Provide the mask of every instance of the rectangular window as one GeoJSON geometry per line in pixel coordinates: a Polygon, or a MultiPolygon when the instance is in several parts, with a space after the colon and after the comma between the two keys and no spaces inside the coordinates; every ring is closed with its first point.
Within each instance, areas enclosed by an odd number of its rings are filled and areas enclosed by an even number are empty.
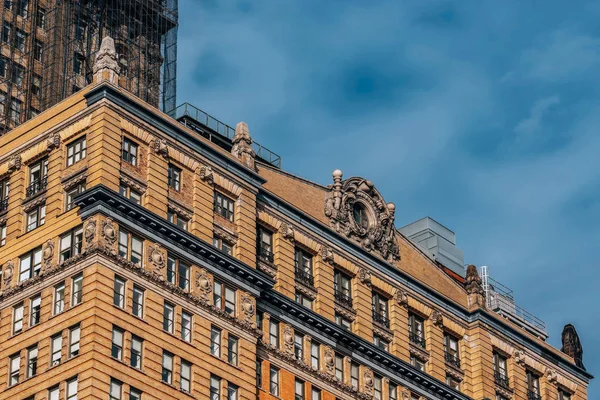
{"type": "Polygon", "coordinates": [[[180,229],[188,230],[189,219],[182,216],[171,210],[168,210],[167,217],[168,221],[173,224],[177,225],[180,229]]]}
{"type": "Polygon", "coordinates": [[[238,338],[230,334],[228,337],[228,363],[238,366],[238,338]]]}
{"type": "Polygon", "coordinates": [[[164,303],[163,312],[163,329],[169,333],[173,333],[174,329],[174,306],[166,302],[164,303]]]}
{"type": "Polygon", "coordinates": [[[191,393],[191,382],[192,368],[192,364],[182,359],[180,369],[180,389],[187,393],[191,393]]]}
{"type": "Polygon", "coordinates": [[[119,234],[118,247],[120,256],[127,259],[138,266],[141,265],[142,257],[143,240],[139,237],[123,229],[119,229],[119,234]]]}
{"type": "Polygon", "coordinates": [[[35,96],[40,96],[41,92],[42,78],[40,75],[34,74],[32,76],[30,92],[35,96]]]}
{"type": "Polygon", "coordinates": [[[171,164],[169,164],[168,169],[168,186],[173,189],[180,192],[181,176],[182,170],[179,168],[171,164]]]}
{"type": "Polygon", "coordinates": [[[313,340],[311,343],[311,365],[314,369],[319,370],[320,370],[320,344],[316,342],[313,340]]]}
{"type": "Polygon", "coordinates": [[[83,238],[83,228],[80,226],[69,231],[61,236],[60,241],[60,261],[61,263],[77,255],[81,254],[82,250],[83,238]]]}
{"type": "Polygon", "coordinates": [[[129,400],[141,400],[142,398],[142,392],[139,390],[132,387],[130,387],[130,391],[129,400]]]}
{"type": "Polygon", "coordinates": [[[356,389],[358,389],[359,385],[359,372],[360,368],[358,363],[355,362],[351,362],[351,366],[350,370],[351,374],[351,386],[356,389]]]}
{"type": "Polygon", "coordinates": [[[68,211],[72,209],[74,205],[73,199],[79,194],[84,192],[86,188],[86,182],[82,182],[77,184],[73,187],[66,191],[65,207],[65,211],[68,211]]]}
{"type": "Polygon", "coordinates": [[[172,384],[173,358],[172,354],[165,351],[163,351],[162,366],[162,381],[169,384],[172,384]]]}
{"type": "Polygon", "coordinates": [[[527,370],[526,373],[527,380],[528,398],[532,400],[536,400],[540,398],[540,392],[539,379],[538,375],[531,371],[532,370],[527,370]]]}
{"type": "Polygon", "coordinates": [[[271,318],[269,322],[269,340],[270,344],[276,348],[279,348],[279,322],[271,318]]]}
{"type": "Polygon", "coordinates": [[[507,358],[503,356],[496,352],[493,352],[493,362],[495,383],[506,388],[510,388],[509,387],[510,382],[507,373],[507,358]]]}
{"type": "Polygon", "coordinates": [[[300,334],[295,332],[294,335],[294,354],[296,359],[299,360],[303,360],[304,346],[304,336],[300,334]]]}
{"type": "Polygon", "coordinates": [[[389,351],[389,341],[377,335],[373,335],[373,343],[378,347],[384,350],[385,351],[389,351]]]}
{"type": "Polygon", "coordinates": [[[313,387],[312,390],[312,396],[311,400],[321,400],[321,390],[313,387]]]}
{"type": "Polygon", "coordinates": [[[42,204],[35,207],[27,213],[27,221],[26,232],[29,232],[39,227],[40,226],[44,225],[45,221],[46,211],[46,204],[42,204]]]}
{"type": "Polygon", "coordinates": [[[15,29],[15,37],[14,39],[15,43],[15,48],[22,52],[24,52],[26,47],[27,38],[28,34],[23,31],[19,29],[15,29]]]}
{"type": "Polygon", "coordinates": [[[314,286],[314,279],[312,267],[312,255],[302,250],[303,249],[295,248],[295,278],[302,283],[309,286],[314,286]]]}
{"type": "Polygon", "coordinates": [[[83,280],[83,276],[81,273],[72,278],[71,299],[71,307],[73,307],[81,303],[82,301],[82,290],[83,286],[82,284],[83,280]]]}
{"type": "Polygon", "coordinates": [[[234,200],[233,200],[218,192],[215,192],[214,197],[214,209],[217,214],[232,222],[234,221],[234,200]]]}
{"type": "Polygon", "coordinates": [[[178,270],[178,277],[179,281],[178,283],[180,288],[187,291],[191,288],[189,286],[190,276],[190,271],[191,269],[189,265],[185,263],[180,261],[179,263],[178,270]]]}
{"type": "Polygon", "coordinates": [[[571,400],[571,395],[570,393],[563,390],[559,390],[559,399],[557,400],[571,400]]]}
{"type": "Polygon", "coordinates": [[[295,396],[294,400],[305,400],[305,382],[301,380],[296,378],[295,383],[295,396]]]}
{"type": "Polygon", "coordinates": [[[27,196],[28,197],[36,193],[41,190],[45,189],[47,184],[48,166],[48,159],[46,158],[36,162],[29,167],[29,182],[30,186],[28,187],[27,196]]]}
{"type": "Polygon", "coordinates": [[[339,354],[335,354],[335,374],[337,379],[343,382],[344,380],[344,367],[343,356],[339,354]]]}
{"type": "Polygon", "coordinates": [[[83,136],[67,145],[67,167],[68,167],[86,157],[86,136],[83,136]]]}
{"type": "Polygon", "coordinates": [[[124,331],[120,328],[113,326],[112,335],[112,339],[111,356],[117,359],[122,360],[123,353],[123,349],[124,331]]]}
{"type": "Polygon", "coordinates": [[[65,287],[64,283],[62,283],[54,287],[54,315],[57,315],[63,312],[65,307],[65,287]]]}
{"type": "Polygon", "coordinates": [[[20,377],[20,356],[21,355],[17,354],[10,357],[9,367],[10,365],[9,380],[9,386],[12,386],[19,383],[20,377]]]}
{"type": "Polygon", "coordinates": [[[135,368],[140,369],[142,368],[142,352],[143,340],[135,335],[132,335],[131,354],[130,361],[130,365],[135,368]]]}
{"type": "Polygon", "coordinates": [[[6,224],[2,224],[1,226],[0,224],[0,247],[5,245],[6,243],[7,229],[6,224]]]}
{"type": "Polygon", "coordinates": [[[192,315],[186,311],[182,311],[181,330],[181,338],[185,341],[189,343],[191,343],[192,329],[192,315]]]}
{"type": "Polygon", "coordinates": [[[297,303],[301,304],[306,307],[310,309],[314,308],[313,307],[313,300],[305,295],[301,292],[300,291],[296,291],[295,295],[295,299],[297,303]]]}
{"type": "Polygon", "coordinates": [[[425,363],[421,360],[413,356],[411,356],[410,359],[410,364],[414,366],[416,368],[421,371],[425,371],[425,363]]]}
{"type": "Polygon", "coordinates": [[[237,400],[238,398],[238,387],[235,385],[231,383],[228,383],[228,387],[227,392],[228,390],[227,396],[227,400],[237,400]]]}
{"type": "Polygon", "coordinates": [[[228,286],[222,283],[215,280],[214,282],[213,299],[214,305],[232,315],[235,313],[236,305],[236,294],[235,290],[228,286]]]}
{"type": "Polygon", "coordinates": [[[38,275],[41,269],[42,259],[42,248],[41,246],[20,257],[20,272],[19,281],[22,282],[31,278],[38,275]]]}
{"type": "Polygon", "coordinates": [[[54,366],[60,364],[61,360],[62,346],[62,335],[63,334],[59,333],[57,334],[51,338],[51,366],[54,366]]]}
{"type": "Polygon", "coordinates": [[[73,70],[75,74],[82,74],[84,67],[85,60],[85,56],[79,53],[75,53],[73,60],[73,70]]]}
{"type": "Polygon", "coordinates": [[[352,329],[352,321],[347,318],[336,312],[335,315],[335,323],[345,329],[350,330],[352,329]]]}
{"type": "Polygon", "coordinates": [[[32,347],[27,350],[27,378],[31,378],[37,374],[38,349],[37,345],[33,347],[32,347]]]}
{"type": "Polygon", "coordinates": [[[213,355],[220,358],[221,354],[221,331],[220,329],[215,327],[211,327],[211,335],[210,339],[211,353],[213,355]]]}
{"type": "Polygon", "coordinates": [[[270,387],[269,389],[271,394],[275,396],[279,396],[280,389],[279,386],[279,369],[273,366],[271,366],[270,371],[270,387]]]}
{"type": "Polygon", "coordinates": [[[121,400],[122,398],[122,384],[121,382],[111,378],[110,385],[110,399],[108,400],[121,400]]]}
{"type": "Polygon", "coordinates": [[[60,390],[58,386],[50,389],[49,388],[48,395],[48,400],[59,400],[60,392],[60,390]]]}
{"type": "Polygon", "coordinates": [[[460,362],[458,344],[458,339],[446,332],[444,334],[444,341],[445,361],[450,364],[460,369],[460,362]]]}
{"type": "Polygon", "coordinates": [[[44,8],[38,7],[36,17],[36,26],[42,29],[45,29],[46,25],[46,11],[44,8]]]}
{"type": "Polygon", "coordinates": [[[30,327],[37,325],[40,321],[41,299],[41,295],[37,295],[30,300],[30,321],[29,323],[30,327]]]}
{"type": "Polygon", "coordinates": [[[23,328],[23,319],[24,307],[23,303],[21,303],[13,307],[13,334],[16,334],[21,332],[23,328]]]}
{"type": "Polygon", "coordinates": [[[388,313],[388,299],[378,292],[373,291],[372,296],[372,309],[373,319],[375,323],[378,323],[388,328],[389,328],[390,324],[388,313]]]}
{"type": "Polygon", "coordinates": [[[409,314],[409,322],[408,320],[409,327],[409,338],[411,342],[418,345],[423,348],[425,348],[426,344],[424,337],[424,323],[423,319],[414,314],[409,314]]]}
{"type": "Polygon", "coordinates": [[[375,374],[374,379],[374,399],[377,400],[382,400],[383,396],[382,385],[382,377],[375,374]]]}
{"type": "Polygon", "coordinates": [[[12,25],[8,23],[5,22],[3,25],[2,30],[2,41],[7,44],[10,44],[10,38],[12,30],[12,25]]]}
{"type": "Polygon", "coordinates": [[[124,279],[119,277],[115,277],[114,282],[114,294],[113,299],[114,305],[120,308],[125,308],[125,288],[126,283],[124,279]]]}
{"type": "Polygon", "coordinates": [[[352,301],[351,288],[351,277],[338,270],[335,270],[334,275],[334,296],[336,301],[343,305],[351,308],[353,305],[352,301]]]}
{"type": "Polygon", "coordinates": [[[177,284],[181,289],[188,290],[190,289],[190,274],[191,268],[189,264],[169,254],[167,258],[167,281],[173,284],[177,284]]]}
{"type": "Polygon", "coordinates": [[[25,18],[27,17],[28,7],[28,0],[17,0],[16,5],[17,5],[16,10],[17,15],[23,17],[21,18],[25,18]]]}
{"type": "Polygon", "coordinates": [[[132,141],[126,138],[123,138],[122,147],[122,159],[126,162],[131,164],[135,166],[137,165],[138,149],[138,145],[132,141]]]}
{"type": "Polygon", "coordinates": [[[144,295],[144,290],[136,285],[133,286],[132,310],[132,314],[140,318],[143,318],[144,295]]]}
{"type": "Polygon", "coordinates": [[[220,250],[222,252],[228,255],[232,255],[233,253],[233,245],[232,245],[228,243],[224,240],[220,238],[214,236],[213,241],[213,246],[220,250]]]}
{"type": "Polygon", "coordinates": [[[261,226],[259,226],[257,234],[257,244],[258,254],[260,259],[267,262],[272,263],[274,262],[273,246],[272,244],[273,240],[271,231],[261,226]]]}
{"type": "Polygon", "coordinates": [[[220,400],[221,394],[221,379],[213,375],[211,375],[210,380],[210,400],[220,400]]]}
{"type": "Polygon", "coordinates": [[[256,361],[255,367],[256,369],[256,385],[258,388],[262,388],[262,375],[263,377],[262,370],[262,360],[257,358],[256,361]]]}
{"type": "Polygon", "coordinates": [[[69,348],[68,357],[70,358],[79,355],[80,349],[80,334],[81,336],[80,325],[75,326],[70,328],[69,333],[69,348]]]}
{"type": "Polygon", "coordinates": [[[119,188],[119,192],[121,196],[127,198],[137,204],[141,204],[141,197],[142,195],[129,187],[122,184],[121,184],[119,188]]]}
{"type": "Polygon", "coordinates": [[[389,400],[397,400],[398,387],[397,386],[395,383],[390,382],[388,387],[389,389],[389,397],[388,395],[389,400]]]}

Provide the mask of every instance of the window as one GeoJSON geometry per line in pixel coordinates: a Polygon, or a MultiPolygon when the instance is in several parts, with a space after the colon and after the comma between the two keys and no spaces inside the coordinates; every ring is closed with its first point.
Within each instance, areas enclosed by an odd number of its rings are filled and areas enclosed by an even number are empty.
{"type": "Polygon", "coordinates": [[[10,369],[9,386],[12,386],[19,383],[20,375],[20,356],[21,355],[17,354],[10,357],[10,369]]]}
{"type": "Polygon", "coordinates": [[[169,333],[173,333],[174,329],[174,306],[166,302],[164,303],[163,312],[163,329],[169,333]]]}
{"type": "Polygon", "coordinates": [[[390,323],[388,316],[388,299],[378,292],[373,291],[372,296],[372,302],[373,318],[374,322],[378,323],[385,326],[389,329],[390,323]]]}
{"type": "Polygon", "coordinates": [[[141,400],[142,396],[142,392],[137,389],[130,387],[130,391],[129,400],[141,400]]]}
{"type": "Polygon", "coordinates": [[[177,284],[181,289],[188,290],[190,289],[190,273],[191,269],[190,265],[180,260],[169,254],[167,258],[167,281],[173,284],[177,284]]]}
{"type": "Polygon", "coordinates": [[[119,277],[114,277],[114,295],[113,299],[114,305],[120,308],[125,308],[125,288],[126,283],[124,279],[119,277]]]}
{"type": "Polygon", "coordinates": [[[319,370],[320,368],[320,344],[318,343],[313,340],[311,343],[311,366],[315,369],[319,370]]]}
{"type": "Polygon", "coordinates": [[[507,358],[503,356],[496,352],[493,352],[493,359],[494,373],[495,383],[508,389],[510,384],[509,379],[507,373],[507,358]]]}
{"type": "Polygon", "coordinates": [[[385,351],[389,351],[389,341],[385,339],[378,335],[373,335],[373,343],[378,347],[384,350],[385,351]]]}
{"type": "Polygon", "coordinates": [[[382,400],[383,396],[382,395],[382,377],[377,375],[374,375],[374,399],[377,400],[382,400]]]}
{"type": "Polygon", "coordinates": [[[24,307],[23,303],[22,303],[13,307],[13,334],[16,334],[21,332],[23,328],[23,319],[24,307]]]}
{"type": "Polygon", "coordinates": [[[313,307],[313,300],[305,295],[301,292],[300,291],[296,291],[295,295],[295,299],[297,303],[301,304],[306,307],[310,309],[314,308],[313,307]]]}
{"type": "Polygon", "coordinates": [[[61,263],[77,255],[81,254],[82,250],[83,238],[83,228],[80,226],[69,231],[61,236],[60,241],[60,261],[61,263]]]}
{"type": "Polygon", "coordinates": [[[351,362],[351,366],[350,370],[351,374],[351,386],[356,389],[360,388],[359,387],[359,373],[360,367],[359,369],[359,364],[355,362],[351,362]]]}
{"type": "Polygon", "coordinates": [[[303,360],[304,346],[304,336],[300,334],[295,332],[294,335],[294,354],[296,359],[299,360],[303,360]]]}
{"type": "Polygon", "coordinates": [[[69,330],[69,349],[68,356],[69,358],[74,357],[78,355],[80,350],[80,325],[73,326],[69,330]]]}
{"type": "Polygon", "coordinates": [[[238,338],[230,334],[228,337],[228,363],[232,364],[233,365],[238,365],[238,338]]]}
{"type": "Polygon", "coordinates": [[[275,396],[279,396],[279,369],[273,366],[271,366],[270,371],[270,385],[269,390],[271,394],[275,396]]]}
{"type": "Polygon", "coordinates": [[[232,222],[234,221],[234,202],[233,200],[218,192],[215,192],[214,203],[214,208],[215,212],[228,220],[232,222]]]}
{"type": "Polygon", "coordinates": [[[41,92],[41,84],[42,78],[40,75],[34,74],[32,75],[31,86],[31,93],[35,96],[40,96],[41,92]]]}
{"type": "Polygon", "coordinates": [[[232,315],[235,313],[236,305],[236,294],[235,290],[228,286],[216,280],[214,282],[213,299],[214,305],[232,315]],[[224,296],[224,302],[223,299],[223,294],[224,296]]]}
{"type": "Polygon", "coordinates": [[[312,399],[310,400],[321,400],[321,390],[313,387],[312,390],[312,399]]]}
{"type": "Polygon", "coordinates": [[[226,241],[222,239],[217,237],[213,237],[213,246],[220,250],[221,251],[226,254],[231,255],[233,254],[233,245],[230,244],[226,241]]]}
{"type": "Polygon", "coordinates": [[[111,378],[110,385],[110,399],[108,400],[121,400],[122,398],[122,384],[121,382],[111,378]]]}
{"type": "Polygon", "coordinates": [[[558,400],[571,400],[571,395],[570,393],[563,390],[559,389],[559,396],[558,400]]]}
{"type": "Polygon", "coordinates": [[[271,318],[269,321],[269,342],[273,347],[278,348],[279,348],[279,322],[271,318]]]}
{"type": "MultiPolygon", "coordinates": [[[[12,75],[11,79],[12,83],[19,87],[23,84],[24,74],[24,68],[20,65],[16,63],[12,65],[12,75]]],[[[16,115],[12,118],[14,122],[18,122],[20,117],[16,115]]],[[[20,103],[18,109],[18,113],[20,116],[20,103]]],[[[13,102],[16,99],[12,98],[13,102]]]]}
{"type": "Polygon", "coordinates": [[[137,204],[141,204],[141,197],[142,195],[138,192],[125,185],[121,184],[119,188],[119,192],[121,196],[127,198],[137,204]]]}
{"type": "Polygon", "coordinates": [[[6,224],[2,224],[1,226],[0,224],[0,247],[5,245],[6,244],[6,240],[7,230],[6,224]]]}
{"type": "Polygon", "coordinates": [[[67,145],[67,167],[68,167],[86,157],[86,136],[83,136],[67,145]]]}
{"type": "Polygon", "coordinates": [[[181,173],[182,173],[181,169],[171,164],[169,164],[168,169],[168,186],[173,189],[177,191],[180,191],[181,179],[181,173]]]}
{"type": "Polygon", "coordinates": [[[210,380],[210,400],[220,400],[221,394],[221,379],[213,375],[211,375],[210,380]]]}
{"type": "Polygon", "coordinates": [[[26,18],[27,17],[28,5],[28,0],[17,0],[16,3],[17,7],[16,8],[16,14],[21,17],[26,18]]]}
{"type": "Polygon", "coordinates": [[[530,370],[526,370],[527,381],[528,399],[533,400],[537,400],[541,399],[540,392],[539,380],[539,376],[530,370]]]}
{"type": "Polygon", "coordinates": [[[352,322],[350,320],[338,313],[335,313],[335,323],[343,328],[348,329],[346,330],[351,330],[352,324],[352,322]]]}
{"type": "Polygon", "coordinates": [[[36,20],[36,26],[42,29],[45,29],[46,23],[46,11],[44,8],[38,7],[37,11],[36,20]]]}
{"type": "Polygon", "coordinates": [[[61,333],[57,334],[51,338],[51,366],[54,366],[60,364],[61,360],[62,344],[62,337],[61,333]]]}
{"type": "Polygon", "coordinates": [[[41,204],[36,206],[31,210],[27,213],[27,221],[26,232],[30,232],[40,226],[44,225],[45,221],[46,211],[46,204],[41,204]]]}
{"type": "Polygon", "coordinates": [[[314,280],[312,268],[312,255],[296,247],[295,254],[295,275],[296,279],[305,284],[309,286],[314,286],[314,280]]]}
{"type": "Polygon", "coordinates": [[[133,288],[133,298],[132,311],[133,315],[134,315],[140,318],[143,318],[144,293],[144,292],[145,291],[136,285],[134,285],[133,288]]]}
{"type": "Polygon", "coordinates": [[[75,32],[75,39],[80,41],[84,39],[85,33],[87,26],[88,25],[84,23],[80,21],[79,21],[74,28],[75,32]]]}
{"type": "Polygon", "coordinates": [[[172,354],[165,351],[163,351],[162,366],[162,381],[169,384],[172,384],[173,356],[172,354]]]}
{"type": "Polygon", "coordinates": [[[47,183],[48,167],[48,159],[43,159],[32,164],[29,169],[29,182],[30,186],[28,188],[27,197],[31,196],[41,190],[45,189],[47,183]]]}
{"type": "MultiPolygon", "coordinates": [[[[11,97],[10,112],[10,121],[16,124],[20,123],[21,119],[22,102],[14,97],[11,97]]],[[[17,65],[13,65],[13,82],[16,85],[21,85],[22,81],[23,72],[23,68],[17,65]]]]}
{"type": "Polygon", "coordinates": [[[143,240],[137,236],[123,229],[119,229],[119,238],[118,242],[119,255],[137,265],[141,265],[142,257],[143,240]]]}
{"type": "Polygon", "coordinates": [[[256,369],[256,385],[258,388],[262,388],[262,360],[257,358],[256,361],[255,367],[256,369]]]}
{"type": "Polygon", "coordinates": [[[217,357],[221,357],[221,329],[217,328],[213,326],[212,328],[211,326],[210,348],[211,354],[217,357]]]}
{"type": "Polygon", "coordinates": [[[33,51],[34,59],[41,62],[42,61],[43,51],[43,43],[40,41],[36,39],[34,42],[34,47],[33,51]]]}
{"type": "Polygon", "coordinates": [[[340,354],[336,354],[335,357],[335,374],[337,379],[343,382],[344,380],[344,363],[343,358],[340,354]]]}
{"type": "Polygon", "coordinates": [[[295,381],[295,396],[294,400],[305,400],[305,382],[301,380],[296,378],[295,381]]]}
{"type": "Polygon", "coordinates": [[[60,391],[58,386],[50,389],[49,388],[48,395],[48,399],[51,400],[59,400],[59,395],[60,391]]]}
{"type": "Polygon", "coordinates": [[[189,220],[189,219],[182,216],[171,210],[168,210],[167,217],[168,221],[173,224],[177,225],[180,229],[188,230],[189,220]]]}
{"type": "Polygon", "coordinates": [[[42,250],[41,246],[24,255],[20,257],[20,272],[19,281],[21,282],[29,279],[33,277],[38,275],[41,269],[42,259],[42,250]]]}
{"type": "Polygon", "coordinates": [[[36,375],[37,373],[38,350],[37,344],[36,346],[30,347],[27,351],[27,373],[25,377],[30,378],[36,375]]]}
{"type": "Polygon", "coordinates": [[[272,263],[274,262],[274,258],[272,242],[272,232],[259,225],[257,237],[258,241],[258,254],[260,259],[267,262],[272,263]]]}
{"type": "Polygon", "coordinates": [[[458,344],[458,339],[452,335],[448,333],[444,333],[444,344],[445,358],[446,362],[460,369],[460,362],[458,344]]]}
{"type": "Polygon", "coordinates": [[[81,182],[66,191],[65,207],[65,211],[68,211],[72,209],[74,204],[73,199],[79,194],[84,192],[86,188],[86,186],[85,182],[81,182]]]}
{"type": "Polygon", "coordinates": [[[2,36],[2,41],[5,43],[10,44],[10,38],[12,30],[12,25],[8,23],[5,22],[3,25],[2,36]]]}
{"type": "Polygon", "coordinates": [[[191,373],[192,365],[188,362],[182,359],[180,369],[180,389],[187,393],[191,393],[191,373]]]}
{"type": "Polygon", "coordinates": [[[112,335],[112,339],[111,356],[117,359],[122,360],[123,352],[123,345],[124,331],[120,328],[113,326],[112,335]]]}
{"type": "Polygon", "coordinates": [[[140,369],[142,368],[142,352],[143,340],[135,335],[132,335],[130,365],[135,368],[140,369]]]}
{"type": "Polygon", "coordinates": [[[16,29],[15,32],[14,44],[15,48],[22,52],[24,52],[26,47],[27,35],[25,32],[19,29],[16,29]]]}
{"type": "Polygon", "coordinates": [[[237,400],[238,398],[238,387],[235,385],[231,383],[228,383],[228,387],[227,400],[237,400]]]}
{"type": "Polygon", "coordinates": [[[410,359],[410,364],[417,368],[417,369],[421,371],[425,371],[425,363],[421,360],[413,356],[411,356],[410,359]]]}
{"type": "Polygon", "coordinates": [[[41,295],[36,295],[38,296],[33,297],[30,302],[30,321],[29,323],[30,327],[37,325],[40,321],[41,298],[41,295]]]}
{"type": "Polygon", "coordinates": [[[408,322],[409,326],[409,340],[413,343],[425,349],[426,343],[424,337],[424,323],[423,319],[414,314],[409,314],[409,318],[408,322]]]}
{"type": "Polygon", "coordinates": [[[82,286],[83,276],[81,273],[72,278],[71,302],[71,307],[73,307],[81,303],[82,299],[82,286]]]}
{"type": "Polygon", "coordinates": [[[73,60],[73,70],[75,74],[82,74],[84,67],[85,58],[86,57],[81,54],[77,53],[75,53],[73,60]]]}
{"type": "Polygon", "coordinates": [[[335,300],[343,305],[351,308],[353,306],[351,292],[351,277],[338,270],[335,270],[334,275],[334,292],[335,300]]]}
{"type": "Polygon", "coordinates": [[[451,376],[450,375],[446,375],[446,384],[452,388],[456,390],[459,390],[460,388],[460,382],[451,376]]]}
{"type": "Polygon", "coordinates": [[[131,164],[137,166],[138,145],[126,138],[123,138],[122,147],[122,159],[126,162],[131,164]]]}
{"type": "Polygon", "coordinates": [[[397,400],[397,398],[398,388],[396,384],[392,382],[390,382],[388,386],[389,390],[389,397],[388,395],[389,400],[397,400]]]}
{"type": "Polygon", "coordinates": [[[62,283],[54,287],[54,306],[53,310],[54,314],[55,315],[59,314],[63,312],[65,307],[65,287],[64,283],[62,283]]]}
{"type": "Polygon", "coordinates": [[[181,330],[181,338],[185,341],[189,343],[191,343],[192,326],[192,315],[186,311],[182,311],[181,330]]]}

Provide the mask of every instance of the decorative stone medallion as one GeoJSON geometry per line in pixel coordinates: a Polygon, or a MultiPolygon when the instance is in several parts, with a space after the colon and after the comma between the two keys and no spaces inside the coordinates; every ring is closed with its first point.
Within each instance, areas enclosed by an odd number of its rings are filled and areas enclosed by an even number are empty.
{"type": "Polygon", "coordinates": [[[85,223],[84,232],[84,236],[86,244],[86,248],[88,248],[92,246],[95,238],[96,236],[96,220],[92,219],[90,219],[85,223]]]}
{"type": "Polygon", "coordinates": [[[408,292],[400,288],[397,288],[396,291],[395,296],[397,304],[401,306],[406,307],[408,306],[408,292]]]}
{"type": "Polygon", "coordinates": [[[200,179],[210,184],[210,185],[214,184],[214,176],[212,168],[209,166],[204,166],[204,165],[200,167],[199,172],[200,179]]]}
{"type": "Polygon", "coordinates": [[[101,233],[106,245],[110,247],[116,242],[117,236],[117,232],[111,218],[107,218],[106,220],[102,222],[102,228],[101,233]]]}
{"type": "Polygon", "coordinates": [[[3,274],[3,281],[4,289],[9,289],[12,285],[12,280],[14,272],[14,264],[12,260],[8,260],[10,261],[7,261],[4,267],[3,274]]]}
{"type": "Polygon", "coordinates": [[[43,245],[42,256],[44,269],[48,269],[51,265],[54,254],[54,245],[53,241],[50,239],[43,245]]]}
{"type": "Polygon", "coordinates": [[[241,299],[241,303],[242,311],[245,316],[246,320],[252,320],[255,315],[256,309],[255,304],[253,299],[249,294],[244,292],[242,295],[241,299]]]}
{"type": "Polygon", "coordinates": [[[283,222],[281,225],[280,229],[280,233],[281,233],[283,238],[291,241],[292,243],[294,240],[295,231],[293,227],[293,226],[287,223],[283,222]]]}
{"type": "Polygon", "coordinates": [[[153,273],[164,279],[162,270],[165,268],[166,263],[164,254],[159,244],[155,244],[148,247],[148,261],[153,267],[153,273]]]}
{"type": "Polygon", "coordinates": [[[209,296],[212,291],[212,280],[206,269],[202,268],[196,272],[196,288],[198,292],[199,297],[207,301],[209,300],[209,296]]]}

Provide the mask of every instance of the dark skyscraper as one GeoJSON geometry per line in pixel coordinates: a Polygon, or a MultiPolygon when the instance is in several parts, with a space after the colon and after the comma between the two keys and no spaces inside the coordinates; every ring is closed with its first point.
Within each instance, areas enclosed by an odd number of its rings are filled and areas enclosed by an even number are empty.
{"type": "Polygon", "coordinates": [[[0,135],[57,103],[91,82],[94,59],[103,37],[110,36],[114,38],[121,72],[119,84],[140,98],[164,111],[170,111],[176,107],[176,58],[178,10],[176,0],[4,0],[2,4],[0,76],[0,135]]]}

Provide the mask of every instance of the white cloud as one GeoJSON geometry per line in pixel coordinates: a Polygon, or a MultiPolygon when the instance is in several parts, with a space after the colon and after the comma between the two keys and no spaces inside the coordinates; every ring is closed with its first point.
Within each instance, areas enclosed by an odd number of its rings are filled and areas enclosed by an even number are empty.
{"type": "Polygon", "coordinates": [[[554,106],[560,104],[560,98],[556,95],[537,100],[532,106],[529,117],[519,122],[514,129],[517,134],[521,135],[530,136],[539,132],[541,128],[543,118],[548,111],[554,106]]]}

